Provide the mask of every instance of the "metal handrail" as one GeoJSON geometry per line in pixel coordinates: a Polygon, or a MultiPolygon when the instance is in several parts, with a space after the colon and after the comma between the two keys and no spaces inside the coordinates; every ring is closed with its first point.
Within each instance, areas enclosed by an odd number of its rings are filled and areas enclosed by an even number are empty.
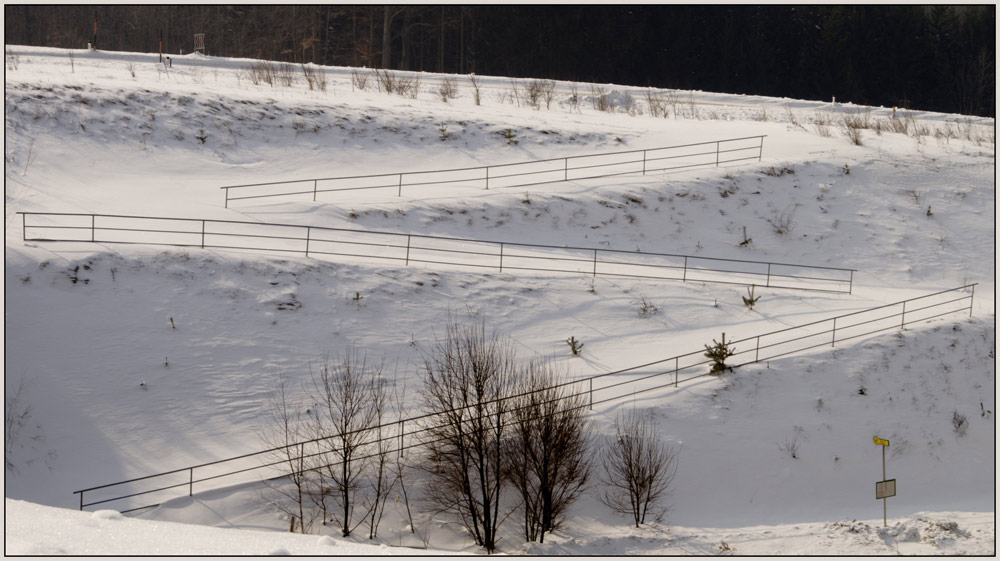
{"type": "MultiPolygon", "coordinates": [[[[754,343],[752,347],[735,353],[733,356],[754,352],[754,358],[732,366],[735,368],[829,345],[903,327],[909,324],[926,321],[946,315],[968,310],[971,318],[973,309],[975,287],[978,282],[959,287],[867,309],[728,342],[735,352],[737,344],[754,343]],[[901,316],[901,321],[897,324],[837,339],[837,321],[897,306],[902,306],[902,312],[838,327],[842,331],[901,316]],[[761,356],[759,351],[830,334],[830,340],[770,355],[761,356]],[[922,301],[946,294],[967,291],[971,294],[907,310],[906,303],[922,301]],[[912,318],[916,312],[967,300],[970,304],[925,317],[912,318]],[[799,335],[777,342],[761,345],[761,338],[803,330],[810,331],[805,335],[799,335]],[[831,322],[833,328],[815,332],[808,329],[831,322]],[[911,321],[906,321],[906,313],[911,314],[911,321]]],[[[550,389],[557,389],[573,385],[587,384],[590,388],[562,397],[566,399],[589,396],[589,406],[660,389],[707,376],[712,373],[702,373],[680,379],[679,372],[705,366],[713,361],[707,359],[680,367],[681,359],[704,355],[704,351],[699,350],[627,368],[553,385],[550,389]],[[636,389],[594,401],[593,393],[671,374],[675,375],[673,381],[647,388],[636,389]],[[594,389],[593,381],[672,362],[675,367],[661,370],[594,389]]],[[[295,443],[160,473],[75,491],[80,497],[80,508],[186,486],[193,496],[193,484],[274,466],[286,462],[279,461],[195,480],[193,470],[316,443],[340,437],[333,435],[295,443]],[[189,482],[167,486],[88,503],[84,503],[84,493],[178,473],[189,472],[189,482]]],[[[399,446],[387,452],[398,453],[427,443],[423,441],[407,445],[403,444],[404,439],[434,430],[440,426],[421,427],[419,422],[443,414],[454,413],[465,407],[448,411],[428,413],[389,422],[355,431],[360,434],[399,426],[401,432],[364,444],[368,445],[391,440],[399,440],[399,446]],[[406,431],[402,428],[405,424],[416,425],[416,430],[406,431]]],[[[520,397],[527,394],[521,393],[486,402],[480,405],[487,405],[520,397]]],[[[153,507],[158,505],[147,505],[122,512],[153,507]]],[[[313,454],[301,458],[317,456],[313,454]]]]}
{"type": "Polygon", "coordinates": [[[501,186],[505,188],[530,186],[568,181],[570,171],[612,167],[642,163],[642,170],[593,175],[582,177],[572,177],[573,181],[637,173],[645,174],[651,172],[707,166],[736,162],[762,159],[763,142],[766,134],[672,146],[562,157],[483,166],[452,168],[447,169],[314,178],[222,186],[218,189],[225,190],[225,208],[230,201],[312,194],[314,202],[319,193],[360,190],[397,188],[397,196],[401,196],[403,187],[414,187],[469,182],[485,182],[485,188],[490,189],[490,182],[507,178],[551,174],[562,172],[565,176],[559,180],[523,183],[501,186]],[[230,190],[293,184],[312,183],[314,189],[231,197],[230,190]],[[394,182],[385,184],[343,187],[334,189],[319,189],[319,182],[370,180],[380,178],[396,178],[394,182]],[[433,181],[404,182],[404,177],[437,174],[449,174],[482,171],[481,176],[433,181]],[[717,156],[713,161],[669,167],[649,168],[648,163],[684,158],[713,155],[717,156]],[[642,154],[642,159],[638,159],[597,164],[570,166],[570,161],[591,158],[626,155],[642,154]],[[498,175],[491,175],[489,170],[533,165],[563,162],[563,167],[498,175]],[[667,156],[656,156],[655,152],[713,145],[715,149],[711,151],[690,153],[667,156]],[[755,156],[731,159],[722,159],[721,155],[752,150],[757,152],[755,156]],[[723,143],[759,140],[756,144],[743,147],[722,149],[723,143]],[[649,153],[655,153],[651,159],[649,153]]]}
{"type": "Polygon", "coordinates": [[[810,291],[852,293],[854,269],[774,262],[573,246],[562,246],[402,233],[280,223],[83,213],[22,212],[23,241],[141,244],[290,253],[302,253],[307,257],[314,255],[347,256],[418,263],[437,264],[515,270],[658,279],[745,285],[755,284],[762,287],[810,291]],[[590,271],[510,265],[512,259],[531,260],[541,257],[510,252],[511,248],[536,249],[569,253],[582,252],[587,255],[545,256],[548,262],[571,261],[594,264],[590,271]],[[120,232],[200,236],[198,243],[179,243],[160,240],[112,240],[99,237],[97,232],[120,232]],[[363,255],[318,249],[315,244],[364,245],[405,251],[406,256],[363,255]],[[205,239],[213,237],[302,242],[302,248],[241,246],[222,243],[210,243],[205,239]],[[126,224],[114,225],[98,225],[98,218],[143,221],[187,222],[193,229],[167,228],[144,228],[126,224]],[[460,262],[411,257],[414,251],[482,257],[497,257],[498,263],[460,262]],[[89,239],[74,239],[28,236],[28,229],[43,230],[78,230],[90,232],[89,239]],[[73,226],[28,223],[29,216],[90,218],[89,223],[73,226]],[[237,225],[249,228],[277,228],[290,230],[279,235],[275,231],[268,234],[209,230],[209,225],[237,225]],[[415,240],[430,240],[491,247],[497,251],[432,247],[416,244],[415,240]],[[670,265],[601,258],[606,255],[678,260],[678,264],[670,265]],[[314,233],[335,232],[375,238],[367,241],[315,238],[314,233]],[[598,265],[636,268],[643,270],[624,273],[598,270],[598,265]],[[796,281],[827,283],[834,288],[822,289],[796,285],[796,281]],[[779,274],[772,269],[781,267],[800,270],[802,275],[779,274]],[[691,274],[718,274],[727,279],[693,278],[691,274]],[[681,270],[680,277],[654,274],[668,269],[681,270]],[[739,265],[755,266],[761,270],[737,271],[739,265]],[[727,280],[738,277],[759,279],[755,282],[727,280]],[[823,271],[836,272],[842,275],[824,276],[823,271]],[[716,267],[698,266],[707,263],[719,263],[716,267]],[[400,243],[387,243],[389,239],[397,239],[400,243]]]}

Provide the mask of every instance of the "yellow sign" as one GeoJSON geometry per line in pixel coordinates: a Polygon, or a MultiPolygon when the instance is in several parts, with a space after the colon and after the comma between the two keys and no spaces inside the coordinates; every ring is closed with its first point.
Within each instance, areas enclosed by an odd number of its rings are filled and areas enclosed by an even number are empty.
{"type": "Polygon", "coordinates": [[[875,445],[880,445],[888,447],[890,444],[888,440],[881,439],[874,435],[873,440],[875,445]]]}

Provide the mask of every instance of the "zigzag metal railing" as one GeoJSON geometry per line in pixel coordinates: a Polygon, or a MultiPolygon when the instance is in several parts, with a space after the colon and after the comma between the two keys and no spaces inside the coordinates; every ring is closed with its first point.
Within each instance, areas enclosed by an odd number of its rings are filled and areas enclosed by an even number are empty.
{"type": "MultiPolygon", "coordinates": [[[[952,289],[729,342],[735,353],[734,368],[794,354],[905,327],[912,324],[966,311],[972,316],[975,287],[975,283],[952,289]]],[[[289,472],[274,469],[289,462],[287,458],[276,461],[266,461],[275,454],[285,454],[299,448],[294,460],[321,456],[322,452],[307,452],[307,447],[318,447],[320,443],[339,437],[331,436],[296,443],[119,482],[78,490],[80,509],[88,507],[186,487],[189,497],[194,495],[194,484],[226,478],[231,479],[240,474],[268,470],[266,479],[277,479],[287,476],[289,472]],[[187,475],[186,480],[146,490],[139,490],[86,503],[83,494],[178,475],[187,475]],[[251,458],[259,458],[251,465],[227,472],[204,475],[195,480],[194,470],[203,471],[214,466],[231,465],[251,458]]],[[[641,365],[559,384],[554,389],[571,388],[559,399],[578,399],[581,407],[589,407],[623,398],[630,398],[711,375],[704,351],[696,351],[641,365]],[[638,377],[617,381],[595,388],[593,382],[634,372],[638,377]],[[618,393],[614,389],[646,382],[644,386],[618,393]],[[659,367],[650,372],[640,371],[651,367],[659,367]],[[680,378],[682,372],[690,375],[680,378]]],[[[431,443],[423,436],[442,426],[433,424],[435,418],[455,411],[426,414],[402,419],[357,431],[376,438],[359,446],[363,447],[391,441],[393,447],[386,453],[402,455],[405,451],[431,443]]],[[[228,483],[226,487],[260,481],[265,475],[259,475],[250,480],[228,483]]],[[[128,512],[155,507],[157,503],[121,511],[128,512]]],[[[499,401],[505,401],[521,397],[514,394],[499,401]]],[[[330,466],[313,466],[311,470],[330,466]]],[[[361,460],[371,456],[355,458],[361,460]]]]}
{"type": "Polygon", "coordinates": [[[232,201],[266,198],[308,195],[315,201],[320,193],[376,189],[395,189],[397,196],[402,196],[403,188],[451,185],[462,185],[483,189],[521,187],[615,176],[677,170],[696,167],[715,166],[743,161],[761,161],[764,135],[666,147],[549,159],[499,165],[428,171],[320,178],[226,186],[220,187],[225,193],[225,207],[232,201]],[[298,187],[291,191],[274,191],[283,186],[307,186],[311,184],[312,189],[298,187]],[[231,196],[230,190],[240,190],[241,196],[231,196]]]}
{"type": "Polygon", "coordinates": [[[422,263],[496,270],[500,272],[515,270],[698,282],[826,292],[852,293],[854,269],[683,255],[589,248],[501,242],[411,234],[255,222],[73,213],[47,213],[21,212],[24,241],[142,244],[233,250],[300,253],[307,257],[328,256],[387,260],[406,265],[422,263]]]}

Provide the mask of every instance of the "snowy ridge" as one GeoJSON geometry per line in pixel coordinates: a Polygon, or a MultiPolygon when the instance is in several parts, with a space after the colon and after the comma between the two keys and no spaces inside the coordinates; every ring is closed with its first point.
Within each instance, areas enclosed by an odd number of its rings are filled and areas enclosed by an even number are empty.
{"type": "MultiPolygon", "coordinates": [[[[287,536],[288,523],[255,483],[167,501],[136,519],[60,510],[20,501],[77,509],[77,489],[258,450],[261,410],[280,373],[300,388],[317,362],[350,346],[384,358],[418,405],[422,360],[448,317],[483,319],[512,337],[523,356],[550,356],[576,380],[700,348],[721,334],[739,340],[977,283],[970,312],[928,320],[907,307],[907,327],[803,355],[788,356],[594,407],[595,431],[607,434],[618,410],[637,408],[654,420],[660,437],[683,447],[668,516],[662,523],[635,530],[589,494],[573,507],[567,525],[540,544],[523,543],[516,522],[503,526],[501,552],[546,554],[928,554],[994,554],[995,419],[995,173],[994,120],[919,112],[876,108],[761,97],[678,91],[667,118],[650,116],[640,87],[609,86],[617,100],[631,94],[639,111],[601,111],[587,98],[571,100],[571,84],[558,83],[551,109],[519,106],[505,77],[482,77],[481,105],[459,75],[459,96],[444,103],[434,92],[446,77],[424,74],[415,98],[355,88],[350,69],[325,68],[327,91],[309,90],[300,74],[290,87],[251,84],[241,72],[250,61],[185,55],[163,69],[152,55],[11,47],[5,90],[5,394],[8,413],[6,492],[8,551],[43,553],[325,553],[331,536],[287,536]],[[367,262],[337,262],[196,248],[25,242],[17,212],[92,212],[182,216],[530,243],[843,267],[857,270],[851,294],[802,293],[756,288],[761,300],[751,311],[741,303],[745,287],[533,272],[433,270],[367,262]],[[269,201],[224,208],[218,186],[403,169],[449,169],[756,135],[768,136],[764,161],[744,166],[565,182],[538,189],[457,192],[438,187],[416,194],[337,193],[337,202],[269,201]],[[889,440],[888,476],[899,480],[899,494],[888,501],[889,527],[884,530],[871,483],[882,476],[873,434],[889,440]],[[142,549],[169,521],[223,527],[188,530],[171,550],[142,549]],[[839,123],[844,115],[869,119],[858,146],[839,123]],[[230,528],[266,529],[238,550],[230,528]],[[84,548],[38,528],[69,529],[84,548]],[[581,356],[571,356],[565,340],[571,336],[587,344],[581,356]]],[[[416,488],[414,527],[408,527],[403,503],[393,503],[374,547],[359,536],[337,546],[479,553],[451,520],[422,511],[416,488]]]]}

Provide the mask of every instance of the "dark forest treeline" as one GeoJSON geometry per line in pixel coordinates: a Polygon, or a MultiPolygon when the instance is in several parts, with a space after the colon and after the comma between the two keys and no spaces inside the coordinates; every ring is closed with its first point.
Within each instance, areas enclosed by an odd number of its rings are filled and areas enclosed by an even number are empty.
{"type": "Polygon", "coordinates": [[[81,49],[94,40],[94,23],[97,19],[96,47],[107,50],[157,52],[162,35],[165,53],[193,51],[194,33],[204,33],[206,54],[323,64],[584,81],[825,100],[835,96],[840,101],[990,116],[995,116],[995,5],[964,6],[849,5],[839,6],[614,6],[306,5],[57,6],[5,5],[5,43],[81,49]]]}

